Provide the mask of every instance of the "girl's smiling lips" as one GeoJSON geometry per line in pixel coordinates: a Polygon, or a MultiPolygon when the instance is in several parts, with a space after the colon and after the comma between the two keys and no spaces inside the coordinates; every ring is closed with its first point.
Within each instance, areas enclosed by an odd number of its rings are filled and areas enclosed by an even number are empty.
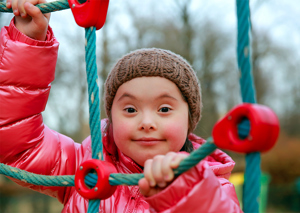
{"type": "Polygon", "coordinates": [[[161,139],[150,137],[141,137],[143,138],[134,139],[131,141],[146,145],[154,145],[160,142],[165,141],[166,141],[165,139],[161,139]]]}

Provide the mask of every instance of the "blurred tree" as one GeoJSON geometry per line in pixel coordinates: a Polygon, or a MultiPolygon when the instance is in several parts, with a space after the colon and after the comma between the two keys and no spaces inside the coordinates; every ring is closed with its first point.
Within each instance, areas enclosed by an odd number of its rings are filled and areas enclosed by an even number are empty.
{"type": "Polygon", "coordinates": [[[105,27],[102,28],[100,32],[102,37],[100,39],[100,45],[97,46],[99,51],[98,52],[98,59],[100,62],[100,66],[98,66],[99,78],[102,80],[100,93],[101,92],[103,92],[99,95],[101,95],[101,118],[105,118],[106,116],[103,99],[104,85],[105,79],[106,79],[109,72],[109,69],[113,59],[110,54],[111,53],[110,49],[111,41],[109,38],[108,32],[108,28],[106,26],[109,26],[109,20],[111,16],[111,10],[107,15],[106,23],[105,23],[105,27]]]}
{"type": "MultiPolygon", "coordinates": [[[[286,69],[288,69],[284,79],[286,83],[285,83],[288,88],[284,95],[290,98],[288,100],[285,106],[284,113],[281,117],[281,122],[282,120],[281,126],[284,131],[289,135],[300,138],[300,112],[299,108],[300,102],[300,74],[299,72],[300,62],[294,58],[293,62],[291,62],[289,67],[286,69]]],[[[285,56],[289,58],[290,55],[285,56]]],[[[290,54],[293,55],[298,55],[296,54],[290,54]]]]}
{"type": "Polygon", "coordinates": [[[71,137],[76,141],[80,142],[89,135],[87,111],[88,106],[86,78],[84,48],[84,30],[77,27],[75,33],[69,33],[65,32],[68,39],[67,41],[69,50],[66,50],[67,54],[61,53],[59,55],[56,68],[56,74],[51,91],[47,107],[51,113],[51,117],[46,117],[46,122],[54,117],[56,121],[54,125],[56,130],[63,134],[69,135],[71,137]],[[67,58],[71,56],[71,59],[67,58]]]}
{"type": "Polygon", "coordinates": [[[253,49],[252,57],[253,63],[253,69],[254,79],[257,97],[257,102],[268,106],[275,110],[279,116],[283,130],[291,135],[300,135],[299,127],[300,125],[300,113],[297,103],[300,103],[300,93],[299,95],[300,88],[299,84],[300,80],[300,76],[298,70],[300,63],[293,57],[298,54],[292,49],[290,47],[281,45],[278,41],[274,41],[269,33],[261,30],[259,32],[254,28],[252,33],[253,37],[253,41],[252,45],[253,49]],[[276,76],[282,76],[279,80],[276,76]]]}
{"type": "MultiPolygon", "coordinates": [[[[228,49],[232,43],[232,39],[218,28],[211,20],[207,20],[200,21],[197,15],[191,12],[191,1],[175,1],[173,5],[169,8],[171,14],[168,16],[156,14],[156,19],[145,16],[135,9],[135,5],[128,5],[128,10],[133,23],[133,27],[136,31],[136,47],[130,46],[129,50],[144,47],[156,47],[170,50],[184,57],[194,68],[200,80],[202,88],[202,96],[203,106],[202,119],[195,132],[205,138],[211,135],[211,130],[221,113],[219,104],[221,96],[223,108],[225,107],[225,111],[230,107],[237,103],[237,94],[236,84],[233,84],[231,79],[238,81],[235,71],[235,57],[233,54],[228,57],[228,49]],[[224,88],[220,87],[221,82],[224,86],[227,93],[224,93],[224,88]]],[[[197,11],[198,15],[202,11],[197,11]]]]}
{"type": "Polygon", "coordinates": [[[270,98],[274,98],[274,86],[272,83],[277,79],[274,79],[274,75],[278,72],[276,69],[276,64],[270,64],[270,63],[281,60],[288,57],[289,50],[285,47],[281,47],[273,41],[268,33],[263,31],[257,32],[254,25],[254,30],[252,30],[252,34],[253,38],[252,43],[252,64],[254,79],[257,98],[257,102],[261,104],[269,105],[270,98]]]}
{"type": "MultiPolygon", "coordinates": [[[[50,95],[48,106],[50,113],[46,117],[46,121],[50,123],[52,119],[49,115],[56,117],[53,127],[58,131],[69,136],[78,142],[83,141],[90,133],[88,117],[88,102],[87,93],[86,70],[85,64],[84,35],[84,30],[81,28],[76,28],[76,31],[72,33],[65,31],[66,37],[69,38],[65,41],[68,45],[64,44],[70,50],[65,50],[59,54],[56,70],[56,75],[50,95]],[[67,103],[61,100],[68,100],[67,103]],[[71,60],[70,58],[70,53],[72,53],[71,60]]],[[[106,78],[113,59],[109,48],[111,41],[108,36],[107,27],[109,24],[109,14],[113,13],[112,9],[107,17],[105,26],[101,30],[97,32],[98,41],[96,45],[97,57],[97,65],[99,78],[100,92],[100,99],[102,99],[103,83],[106,78]]],[[[101,118],[106,117],[102,101],[101,103],[101,118]]]]}
{"type": "Polygon", "coordinates": [[[272,9],[276,7],[280,7],[285,11],[274,17],[268,29],[261,29],[260,24],[261,20],[255,23],[259,26],[253,26],[253,70],[255,83],[257,94],[257,99],[258,103],[264,104],[274,109],[280,119],[281,131],[289,135],[299,137],[300,133],[299,129],[300,123],[300,111],[297,106],[300,102],[300,78],[299,69],[300,63],[298,59],[300,54],[298,49],[293,45],[298,41],[294,38],[298,36],[300,27],[298,19],[293,18],[296,8],[291,4],[280,4],[279,2],[269,5],[269,1],[263,0],[265,1],[255,1],[252,10],[253,18],[259,13],[261,8],[266,4],[272,9]],[[276,28],[283,28],[282,33],[285,37],[282,39],[274,39],[278,33],[276,33],[276,28]]]}

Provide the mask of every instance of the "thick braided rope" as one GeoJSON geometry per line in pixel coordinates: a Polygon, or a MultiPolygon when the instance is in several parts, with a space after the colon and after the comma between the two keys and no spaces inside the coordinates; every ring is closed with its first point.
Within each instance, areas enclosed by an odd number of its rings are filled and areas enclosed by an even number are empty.
{"type": "MultiPolygon", "coordinates": [[[[58,11],[68,9],[69,7],[68,0],[57,0],[59,1],[55,1],[47,3],[38,4],[37,6],[41,11],[42,13],[46,13],[58,11]]],[[[9,10],[6,6],[6,3],[2,2],[0,4],[0,12],[3,12],[12,13],[12,9],[10,8],[9,10]]]]}
{"type": "MultiPolygon", "coordinates": [[[[89,124],[91,133],[91,137],[92,159],[98,159],[103,160],[102,150],[103,150],[101,138],[101,132],[100,109],[100,105],[99,88],[98,83],[99,81],[97,72],[96,55],[96,30],[94,26],[89,28],[85,28],[85,52],[86,68],[88,89],[89,111],[90,114],[89,119],[89,124]]],[[[89,200],[88,213],[93,213],[98,212],[100,201],[99,199],[95,200],[89,200]]]]}
{"type": "MultiPolygon", "coordinates": [[[[251,57],[250,38],[251,28],[250,15],[249,0],[236,0],[237,9],[238,29],[238,34],[237,51],[238,65],[240,72],[240,81],[242,97],[243,102],[254,103],[256,102],[255,90],[253,80],[251,62],[251,57]]],[[[246,161],[245,178],[243,194],[243,209],[245,213],[250,212],[258,212],[259,208],[258,200],[260,193],[260,178],[261,174],[260,165],[260,161],[261,161],[259,152],[255,152],[246,155],[246,161]]],[[[249,125],[249,121],[243,121],[239,127],[239,131],[243,129],[250,129],[249,125]]]]}
{"type": "Polygon", "coordinates": [[[74,175],[54,176],[40,175],[28,172],[24,170],[23,170],[0,163],[0,174],[2,174],[22,181],[23,182],[32,184],[36,185],[51,186],[74,186],[74,175]]]}
{"type": "Polygon", "coordinates": [[[96,57],[96,31],[95,27],[85,28],[85,33],[86,43],[85,48],[86,54],[85,52],[86,65],[87,79],[88,89],[89,111],[90,114],[89,119],[89,123],[91,131],[92,151],[92,159],[98,159],[103,160],[102,155],[102,150],[101,133],[100,110],[99,85],[98,87],[99,78],[98,80],[96,57]]]}

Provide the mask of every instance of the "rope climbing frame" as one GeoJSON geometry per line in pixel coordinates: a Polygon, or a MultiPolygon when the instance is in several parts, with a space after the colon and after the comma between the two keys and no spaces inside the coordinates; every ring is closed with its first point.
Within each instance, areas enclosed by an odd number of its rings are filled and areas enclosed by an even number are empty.
{"type": "MultiPolygon", "coordinates": [[[[91,131],[92,151],[92,158],[103,160],[102,151],[101,134],[99,90],[96,60],[96,31],[95,27],[85,28],[86,45],[85,50],[86,65],[90,116],[89,121],[91,131]]],[[[238,65],[240,73],[240,80],[242,99],[244,103],[256,103],[255,90],[253,80],[251,64],[251,28],[249,0],[236,0],[237,24],[238,31],[237,40],[237,53],[238,65]]],[[[260,192],[260,177],[261,173],[260,166],[260,152],[246,154],[245,186],[244,184],[243,204],[245,212],[258,212],[258,200],[260,192]]],[[[0,173],[13,178],[16,178],[22,181],[37,185],[52,186],[74,186],[74,176],[46,176],[33,174],[19,169],[2,164],[0,164],[0,173]]],[[[194,166],[205,157],[214,151],[216,147],[212,141],[213,139],[209,138],[206,143],[202,145],[199,149],[192,152],[190,156],[181,162],[179,167],[175,170],[175,174],[179,175],[194,166]]],[[[115,174],[110,174],[109,181],[110,185],[137,185],[139,179],[145,176],[142,174],[115,174]]],[[[48,13],[62,10],[70,8],[69,4],[67,0],[60,0],[52,2],[37,5],[43,13],[48,13]]],[[[247,137],[250,130],[249,120],[243,120],[238,127],[238,133],[241,138],[247,137]]],[[[93,174],[88,174],[85,178],[85,183],[91,187],[95,186],[97,179],[97,175],[93,174]]],[[[99,199],[96,200],[90,200],[89,205],[88,212],[98,212],[100,201],[99,199]]],[[[12,9],[7,9],[5,3],[0,3],[0,12],[12,13],[12,9]]],[[[84,4],[83,0],[79,1],[84,4]]]]}

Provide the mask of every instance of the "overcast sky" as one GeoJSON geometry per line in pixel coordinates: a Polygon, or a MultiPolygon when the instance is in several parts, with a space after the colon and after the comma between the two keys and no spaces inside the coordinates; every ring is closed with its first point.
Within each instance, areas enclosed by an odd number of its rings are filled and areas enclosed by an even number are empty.
{"type": "MultiPolygon", "coordinates": [[[[253,26],[257,29],[268,29],[270,34],[280,43],[284,45],[300,46],[300,38],[299,34],[300,30],[300,0],[251,0],[250,2],[252,15],[251,17],[253,26]]],[[[111,0],[110,2],[109,11],[114,10],[118,11],[112,19],[117,24],[129,31],[131,30],[130,22],[126,14],[126,10],[123,10],[125,4],[135,5],[136,10],[142,14],[148,14],[154,17],[159,15],[159,17],[168,16],[175,7],[174,5],[175,0],[162,0],[158,1],[148,0],[111,0]],[[155,5],[155,10],[151,9],[155,5]]],[[[204,18],[212,19],[221,24],[220,27],[230,30],[236,27],[236,23],[235,0],[211,0],[209,1],[191,0],[191,10],[194,14],[204,18]]],[[[65,10],[52,13],[50,24],[53,28],[56,36],[63,46],[62,41],[65,39],[66,33],[61,33],[66,31],[69,33],[78,33],[78,28],[72,16],[71,10],[65,10]]],[[[4,13],[3,19],[8,23],[13,14],[4,13]]]]}

